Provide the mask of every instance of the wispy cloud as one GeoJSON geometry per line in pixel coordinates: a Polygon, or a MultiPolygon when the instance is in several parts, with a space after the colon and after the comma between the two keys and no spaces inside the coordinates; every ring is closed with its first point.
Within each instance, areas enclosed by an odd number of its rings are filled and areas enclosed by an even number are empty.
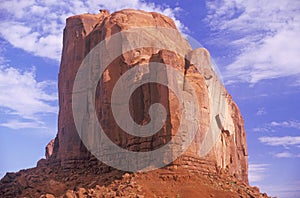
{"type": "Polygon", "coordinates": [[[251,164],[250,162],[249,167],[249,179],[250,183],[254,183],[256,182],[263,181],[267,175],[266,176],[266,172],[268,168],[271,165],[267,164],[251,164]]]}
{"type": "Polygon", "coordinates": [[[300,36],[300,14],[300,2],[292,0],[280,1],[265,1],[255,0],[251,1],[241,0],[218,0],[216,1],[208,1],[207,4],[208,15],[206,19],[211,28],[215,33],[214,37],[218,39],[217,44],[224,45],[231,47],[231,51],[235,51],[233,59],[231,63],[227,65],[225,77],[232,82],[242,81],[251,83],[253,84],[265,79],[270,79],[291,76],[297,76],[300,80],[300,60],[298,57],[300,49],[300,36]]]}
{"type": "Polygon", "coordinates": [[[56,83],[49,81],[40,81],[40,82],[35,79],[35,70],[33,69],[29,71],[20,71],[12,67],[8,67],[0,66],[0,88],[1,92],[0,97],[0,113],[6,115],[1,120],[0,126],[8,127],[13,129],[26,128],[39,128],[43,127],[43,123],[40,119],[45,115],[49,114],[57,113],[57,108],[56,104],[57,96],[56,92],[50,90],[55,90],[56,86],[56,83]]]}
{"type": "Polygon", "coordinates": [[[299,181],[295,180],[297,181],[284,182],[283,184],[283,181],[280,185],[264,186],[264,190],[265,190],[270,193],[267,194],[269,194],[278,197],[288,198],[292,198],[299,197],[300,195],[300,181],[299,181]]]}
{"type": "Polygon", "coordinates": [[[292,86],[299,86],[300,88],[300,79],[296,81],[292,86]]]}
{"type": "Polygon", "coordinates": [[[1,123],[0,122],[0,126],[5,127],[12,129],[25,129],[29,128],[31,129],[38,128],[38,129],[42,128],[46,128],[45,125],[45,123],[41,121],[27,121],[13,120],[9,120],[9,121],[1,123]]]}
{"type": "Polygon", "coordinates": [[[62,42],[60,34],[46,34],[44,35],[26,24],[27,23],[8,21],[0,23],[0,35],[15,47],[20,48],[37,56],[46,57],[58,60],[60,57],[60,53],[62,46],[61,42],[62,42]]]}
{"type": "Polygon", "coordinates": [[[277,127],[286,127],[291,128],[300,129],[300,122],[298,121],[288,121],[278,122],[274,121],[270,123],[270,126],[277,127]]]}
{"type": "Polygon", "coordinates": [[[180,30],[184,31],[186,28],[175,16],[182,10],[178,7],[172,8],[165,6],[160,6],[153,3],[147,3],[143,1],[137,0],[117,1],[119,0],[106,0],[98,1],[94,0],[84,1],[75,0],[71,1],[44,1],[30,0],[26,1],[14,0],[6,0],[1,2],[0,9],[1,14],[0,31],[0,36],[10,43],[14,47],[20,48],[37,56],[45,57],[57,60],[59,60],[61,55],[63,29],[65,25],[65,19],[69,16],[90,12],[91,13],[97,13],[99,9],[108,9],[111,11],[127,8],[131,8],[160,12],[174,19],[177,26],[180,30]]]}
{"type": "Polygon", "coordinates": [[[275,137],[271,137],[266,136],[258,138],[261,143],[272,146],[299,146],[300,144],[300,136],[291,136],[275,137]]]}
{"type": "Polygon", "coordinates": [[[256,127],[252,129],[254,130],[252,131],[257,132],[274,132],[275,130],[268,127],[256,127]]]}
{"type": "Polygon", "coordinates": [[[256,115],[260,116],[263,115],[267,114],[267,110],[266,112],[265,108],[259,108],[257,112],[256,111],[256,115]]]}
{"type": "Polygon", "coordinates": [[[290,152],[282,152],[274,154],[274,157],[279,158],[295,158],[300,157],[300,154],[294,154],[290,152]]]}
{"type": "MultiPolygon", "coordinates": [[[[275,132],[276,130],[276,128],[291,128],[295,129],[300,130],[300,122],[297,120],[291,120],[287,121],[273,121],[269,123],[268,123],[261,127],[257,127],[252,130],[255,132],[275,132]]],[[[259,112],[258,110],[257,114],[259,112]]]]}

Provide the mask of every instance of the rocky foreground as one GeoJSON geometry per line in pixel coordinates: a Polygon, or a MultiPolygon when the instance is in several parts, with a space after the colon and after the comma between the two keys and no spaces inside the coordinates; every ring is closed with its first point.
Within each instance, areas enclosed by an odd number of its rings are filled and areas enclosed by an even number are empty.
{"type": "MultiPolygon", "coordinates": [[[[203,197],[246,198],[259,197],[264,198],[269,197],[265,194],[260,194],[258,187],[252,187],[242,182],[234,177],[224,172],[212,172],[208,170],[201,170],[196,168],[200,166],[210,166],[204,161],[193,159],[188,159],[190,162],[171,165],[164,168],[144,173],[128,173],[116,170],[109,167],[99,166],[97,161],[90,161],[71,168],[63,168],[59,166],[51,167],[47,164],[44,164],[45,160],[40,161],[38,166],[32,169],[22,170],[17,173],[7,173],[1,181],[0,189],[1,197],[32,197],[51,198],[55,197],[68,198],[84,198],[89,197],[102,198],[128,197],[133,198],[146,198],[187,197],[203,197]],[[190,164],[194,164],[194,169],[192,169],[190,164]]],[[[179,160],[187,161],[183,156],[179,160]]]]}

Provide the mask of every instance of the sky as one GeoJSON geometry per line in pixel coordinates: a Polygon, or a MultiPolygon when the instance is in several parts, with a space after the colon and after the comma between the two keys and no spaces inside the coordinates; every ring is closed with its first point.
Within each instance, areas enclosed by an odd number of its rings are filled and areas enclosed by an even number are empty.
{"type": "Polygon", "coordinates": [[[107,9],[111,12],[126,8],[132,8],[160,12],[174,19],[178,28],[182,33],[187,34],[194,38],[207,48],[220,71],[225,85],[240,109],[244,118],[249,152],[249,174],[250,184],[258,187],[269,195],[287,198],[300,196],[300,112],[300,1],[292,0],[222,0],[210,1],[188,0],[145,1],[137,0],[111,0],[61,1],[49,0],[45,1],[35,0],[0,0],[0,159],[0,177],[4,176],[5,172],[12,172],[35,166],[37,161],[44,156],[45,146],[57,133],[58,102],[57,97],[57,80],[61,55],[63,30],[66,17],[87,12],[97,14],[99,9],[107,9]]]}

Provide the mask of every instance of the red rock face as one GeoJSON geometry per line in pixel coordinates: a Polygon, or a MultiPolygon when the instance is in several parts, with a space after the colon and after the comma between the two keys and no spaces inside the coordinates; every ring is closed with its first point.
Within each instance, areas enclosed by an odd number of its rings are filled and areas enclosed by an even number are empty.
{"type": "MultiPolygon", "coordinates": [[[[166,87],[156,83],[146,84],[135,90],[129,101],[129,110],[132,117],[135,122],[142,125],[150,121],[148,110],[153,103],[160,103],[165,107],[167,114],[166,120],[161,130],[153,136],[143,138],[130,135],[123,131],[116,123],[110,108],[112,91],[119,78],[127,71],[138,64],[146,64],[150,62],[157,62],[169,65],[180,71],[196,90],[200,118],[196,118],[199,123],[199,130],[193,142],[185,154],[172,163],[174,167],[181,166],[191,170],[203,172],[226,172],[248,184],[248,170],[246,138],[242,117],[238,108],[218,79],[211,66],[209,53],[204,49],[192,50],[187,43],[180,47],[186,52],[185,57],[180,56],[174,52],[162,49],[144,48],[124,53],[110,64],[98,84],[95,103],[99,121],[108,137],[118,145],[132,151],[149,151],[159,148],[172,139],[178,129],[180,122],[180,113],[179,103],[172,91],[166,87]],[[214,144],[211,150],[203,141],[209,137],[214,144]],[[208,136],[212,131],[215,137],[208,136]],[[185,58],[189,59],[188,63],[185,58]]],[[[176,29],[174,22],[169,18],[157,13],[151,13],[133,10],[123,10],[110,15],[107,11],[103,11],[96,15],[87,14],[69,17],[64,32],[63,50],[59,76],[59,119],[58,134],[54,141],[53,154],[48,153],[47,157],[50,163],[64,166],[93,158],[80,139],[75,126],[72,109],[72,92],[76,74],[84,58],[97,44],[116,33],[136,27],[162,27],[176,29]]],[[[136,38],[126,37],[128,42],[136,42],[136,38]]],[[[146,75],[145,71],[141,72],[141,76],[146,75]]],[[[109,57],[109,49],[107,49],[107,54],[109,57]]],[[[166,76],[168,80],[173,80],[166,76]]]]}
{"type": "Polygon", "coordinates": [[[45,149],[45,153],[46,159],[49,159],[53,153],[54,141],[54,139],[52,139],[47,145],[45,149]]]}

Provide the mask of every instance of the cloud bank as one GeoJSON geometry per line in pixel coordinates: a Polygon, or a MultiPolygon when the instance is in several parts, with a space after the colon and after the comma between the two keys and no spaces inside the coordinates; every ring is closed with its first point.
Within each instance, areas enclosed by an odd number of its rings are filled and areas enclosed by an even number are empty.
{"type": "Polygon", "coordinates": [[[300,2],[292,0],[280,1],[265,1],[255,0],[251,1],[243,0],[219,0],[215,1],[207,1],[206,5],[208,14],[205,20],[213,32],[214,30],[217,43],[229,49],[228,51],[234,51],[233,55],[227,56],[233,56],[233,60],[226,67],[224,77],[230,82],[247,82],[253,84],[266,79],[271,79],[283,77],[295,76],[300,80],[300,59],[298,58],[300,49],[300,14],[300,2]]]}
{"type": "Polygon", "coordinates": [[[57,113],[58,109],[56,105],[57,95],[54,91],[49,93],[49,90],[55,90],[56,86],[56,83],[51,81],[42,81],[38,82],[35,78],[35,70],[33,69],[30,71],[23,71],[23,72],[12,67],[8,67],[0,66],[0,88],[1,92],[0,97],[0,114],[5,114],[0,121],[0,126],[2,126],[14,129],[27,128],[41,128],[45,127],[42,121],[42,116],[51,113],[57,113]]]}

